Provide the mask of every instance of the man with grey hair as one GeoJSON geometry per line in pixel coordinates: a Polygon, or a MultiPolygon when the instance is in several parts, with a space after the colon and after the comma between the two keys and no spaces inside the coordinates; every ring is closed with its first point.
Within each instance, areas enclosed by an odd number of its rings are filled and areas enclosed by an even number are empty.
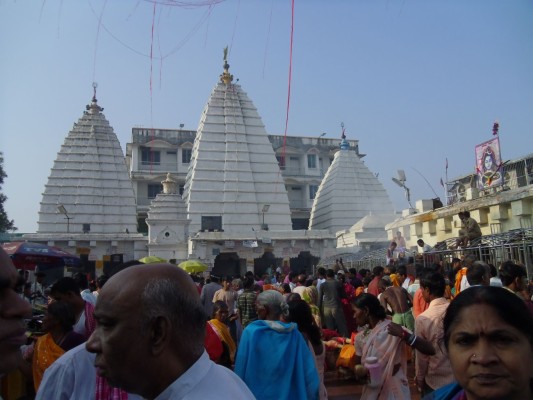
{"type": "Polygon", "coordinates": [[[478,286],[490,286],[490,267],[485,263],[481,261],[475,261],[468,269],[466,275],[469,287],[478,286]]]}
{"type": "Polygon", "coordinates": [[[258,399],[318,399],[319,379],[313,353],[295,323],[286,323],[281,321],[282,317],[288,317],[289,308],[282,294],[275,290],[267,290],[258,295],[256,301],[256,308],[259,319],[250,323],[243,332],[239,346],[235,363],[235,373],[239,375],[258,399]]]}
{"type": "Polygon", "coordinates": [[[101,291],[95,309],[96,329],[89,339],[86,345],[88,351],[96,354],[95,363],[98,374],[106,379],[109,384],[140,395],[147,399],[196,399],[219,398],[223,387],[225,398],[238,399],[254,399],[253,395],[240,378],[231,371],[210,361],[204,346],[206,317],[196,288],[190,277],[182,270],[171,264],[152,264],[131,267],[121,271],[112,277],[101,291]]]}

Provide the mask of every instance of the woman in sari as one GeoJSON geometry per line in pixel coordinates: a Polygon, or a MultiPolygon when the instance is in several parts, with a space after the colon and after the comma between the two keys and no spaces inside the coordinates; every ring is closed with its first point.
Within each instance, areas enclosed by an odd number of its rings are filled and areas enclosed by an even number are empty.
{"type": "Polygon", "coordinates": [[[293,322],[298,325],[298,329],[302,334],[314,356],[316,366],[320,381],[319,392],[319,400],[327,400],[328,398],[327,392],[324,383],[324,368],[326,352],[324,344],[322,340],[322,331],[316,323],[311,311],[310,305],[305,300],[295,300],[289,302],[289,316],[285,318],[286,322],[293,322]]]}
{"type": "Polygon", "coordinates": [[[457,382],[441,387],[424,398],[428,400],[533,400],[533,318],[523,300],[514,294],[503,288],[487,286],[475,286],[461,292],[450,304],[443,319],[444,333],[444,345],[447,350],[453,372],[457,382]]]}
{"type": "Polygon", "coordinates": [[[32,372],[35,390],[37,392],[46,369],[56,360],[67,351],[77,346],[85,341],[84,336],[72,331],[73,327],[76,321],[74,312],[72,308],[69,304],[61,302],[54,302],[48,305],[47,311],[42,323],[42,328],[47,333],[38,338],[34,345],[32,361],[32,372]]]}
{"type": "Polygon", "coordinates": [[[235,355],[236,347],[235,343],[230,333],[229,327],[226,324],[229,314],[229,310],[227,304],[223,301],[220,300],[213,303],[213,310],[212,319],[208,322],[222,342],[223,348],[223,352],[219,363],[229,368],[233,365],[235,355]]]}
{"type": "Polygon", "coordinates": [[[309,306],[313,317],[318,327],[322,327],[322,323],[321,319],[320,310],[317,305],[318,297],[318,291],[316,286],[312,285],[306,287],[301,297],[309,306]]]}
{"type": "Polygon", "coordinates": [[[376,357],[381,368],[381,384],[376,386],[365,385],[362,393],[361,400],[401,400],[411,398],[406,373],[406,358],[404,348],[404,344],[401,339],[388,333],[388,327],[392,322],[386,318],[385,311],[376,297],[370,294],[364,293],[353,299],[351,303],[354,314],[355,321],[358,326],[367,328],[356,336],[355,344],[356,350],[356,362],[355,373],[358,378],[366,378],[370,373],[364,365],[369,357],[376,357]]]}

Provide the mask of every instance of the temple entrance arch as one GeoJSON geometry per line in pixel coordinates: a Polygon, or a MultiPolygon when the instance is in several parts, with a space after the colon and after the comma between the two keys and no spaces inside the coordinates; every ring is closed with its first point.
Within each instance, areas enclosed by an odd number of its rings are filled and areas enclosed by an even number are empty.
{"type": "Polygon", "coordinates": [[[234,277],[243,275],[245,271],[245,266],[241,261],[237,252],[229,252],[227,253],[220,253],[215,259],[213,270],[212,269],[211,274],[219,276],[230,276],[234,277]]]}
{"type": "Polygon", "coordinates": [[[298,254],[298,256],[290,259],[290,267],[291,271],[294,271],[298,273],[304,273],[307,275],[311,275],[315,273],[314,268],[319,262],[320,258],[314,256],[308,251],[303,251],[298,254]]]}
{"type": "Polygon", "coordinates": [[[265,251],[261,257],[254,259],[254,274],[261,278],[267,271],[269,267],[271,267],[270,272],[271,277],[274,274],[277,267],[282,265],[282,258],[276,258],[274,254],[269,251],[265,251]]]}

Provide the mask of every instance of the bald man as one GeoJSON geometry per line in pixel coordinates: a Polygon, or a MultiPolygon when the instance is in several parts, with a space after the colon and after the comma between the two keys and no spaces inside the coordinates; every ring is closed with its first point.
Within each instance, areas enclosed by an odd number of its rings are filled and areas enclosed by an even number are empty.
{"type": "Polygon", "coordinates": [[[21,361],[21,356],[20,347],[26,343],[26,327],[24,322],[24,318],[31,317],[31,305],[19,295],[24,285],[24,278],[18,274],[10,258],[4,250],[0,247],[0,377],[9,372],[16,369],[21,361]]]}
{"type": "Polygon", "coordinates": [[[239,399],[254,399],[253,395],[241,379],[230,370],[211,361],[204,348],[204,341],[206,317],[195,284],[184,271],[171,264],[151,264],[130,267],[114,275],[100,291],[94,314],[98,325],[86,344],[87,350],[96,354],[95,363],[98,374],[106,379],[110,385],[119,387],[129,392],[139,394],[145,398],[158,400],[183,398],[192,399],[220,398],[222,389],[224,398],[239,399]]]}

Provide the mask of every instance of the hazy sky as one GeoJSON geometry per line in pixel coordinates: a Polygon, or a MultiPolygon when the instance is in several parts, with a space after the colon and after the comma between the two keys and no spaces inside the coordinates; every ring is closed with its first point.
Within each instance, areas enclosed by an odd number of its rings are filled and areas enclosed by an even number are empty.
{"type": "MultiPolygon", "coordinates": [[[[380,177],[398,211],[408,206],[402,190],[391,181],[397,169],[405,169],[413,200],[435,197],[421,173],[443,199],[445,194],[438,181],[445,176],[445,158],[449,158],[449,179],[475,170],[474,145],[490,139],[493,120],[499,119],[502,159],[513,159],[533,152],[533,0],[295,0],[292,80],[288,135],[340,137],[340,122],[344,122],[348,139],[358,139],[367,166],[380,177]]],[[[287,99],[291,18],[291,0],[209,0],[169,1],[125,0],[30,1],[0,0],[0,47],[2,51],[0,103],[0,149],[4,154],[6,210],[21,232],[34,232],[37,228],[39,202],[59,147],[92,98],[92,81],[98,82],[97,98],[125,150],[133,127],[177,128],[181,122],[188,129],[196,129],[202,110],[222,70],[223,47],[230,46],[230,70],[257,107],[269,134],[284,134],[287,99]]]]}

